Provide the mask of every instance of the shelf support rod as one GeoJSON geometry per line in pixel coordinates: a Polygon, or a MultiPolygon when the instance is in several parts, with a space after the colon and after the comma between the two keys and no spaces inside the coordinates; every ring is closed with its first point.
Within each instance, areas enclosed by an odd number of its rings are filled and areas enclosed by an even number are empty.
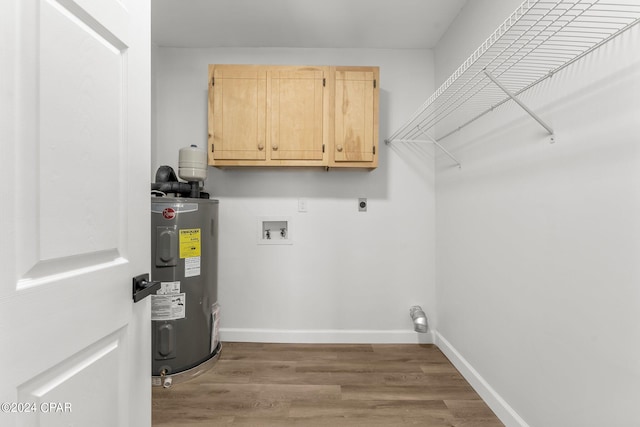
{"type": "Polygon", "coordinates": [[[432,137],[423,130],[420,126],[416,126],[419,131],[427,138],[429,142],[433,143],[436,146],[455,162],[459,169],[460,167],[461,169],[461,163],[447,150],[432,137]]]}
{"type": "Polygon", "coordinates": [[[510,91],[504,86],[484,67],[483,71],[486,76],[495,84],[510,98],[514,101],[534,119],[543,127],[544,127],[551,136],[551,142],[554,142],[554,133],[553,129],[549,126],[536,114],[531,110],[519,99],[510,91]]]}

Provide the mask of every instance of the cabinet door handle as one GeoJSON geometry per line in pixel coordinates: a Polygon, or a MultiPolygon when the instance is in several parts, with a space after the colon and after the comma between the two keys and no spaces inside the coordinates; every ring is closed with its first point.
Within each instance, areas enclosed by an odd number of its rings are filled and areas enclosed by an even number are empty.
{"type": "Polygon", "coordinates": [[[338,152],[342,152],[343,151],[343,147],[340,145],[339,144],[336,148],[338,152]]]}
{"type": "Polygon", "coordinates": [[[272,145],[272,149],[275,151],[279,150],[278,149],[278,145],[277,144],[273,144],[275,145],[272,145]]]}
{"type": "Polygon", "coordinates": [[[258,150],[261,151],[264,149],[264,145],[262,144],[258,144],[258,150]]]}

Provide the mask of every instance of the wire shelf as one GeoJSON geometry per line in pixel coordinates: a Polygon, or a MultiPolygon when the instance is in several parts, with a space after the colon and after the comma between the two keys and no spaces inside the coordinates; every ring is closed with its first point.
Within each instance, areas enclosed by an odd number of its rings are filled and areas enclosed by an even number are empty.
{"type": "Polygon", "coordinates": [[[527,0],[522,3],[498,28],[427,100],[406,123],[388,138],[384,142],[428,141],[436,143],[512,99],[519,104],[552,134],[552,130],[523,105],[516,97],[640,22],[640,0],[599,1],[595,0],[527,0]]]}

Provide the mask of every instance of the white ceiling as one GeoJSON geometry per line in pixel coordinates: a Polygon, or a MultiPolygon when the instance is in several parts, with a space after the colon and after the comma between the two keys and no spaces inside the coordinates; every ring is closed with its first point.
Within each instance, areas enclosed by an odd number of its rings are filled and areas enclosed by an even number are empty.
{"type": "Polygon", "coordinates": [[[318,48],[433,48],[467,0],[152,0],[152,41],[159,46],[184,47],[295,47],[318,48]]]}

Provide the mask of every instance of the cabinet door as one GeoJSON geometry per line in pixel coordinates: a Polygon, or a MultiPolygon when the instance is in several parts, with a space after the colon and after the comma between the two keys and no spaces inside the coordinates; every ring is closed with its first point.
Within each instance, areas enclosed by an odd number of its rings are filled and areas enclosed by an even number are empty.
{"type": "Polygon", "coordinates": [[[209,163],[214,164],[216,160],[266,160],[266,90],[267,74],[266,69],[260,67],[242,66],[210,66],[209,109],[209,163]]]}
{"type": "Polygon", "coordinates": [[[271,72],[270,85],[270,117],[271,137],[270,141],[271,159],[276,160],[323,160],[323,83],[324,73],[320,70],[275,70],[271,72]]]}
{"type": "Polygon", "coordinates": [[[378,132],[378,108],[377,67],[366,70],[344,70],[337,67],[335,75],[335,128],[334,159],[338,167],[340,162],[368,162],[367,167],[375,167],[377,163],[375,153],[377,148],[378,132]]]}

